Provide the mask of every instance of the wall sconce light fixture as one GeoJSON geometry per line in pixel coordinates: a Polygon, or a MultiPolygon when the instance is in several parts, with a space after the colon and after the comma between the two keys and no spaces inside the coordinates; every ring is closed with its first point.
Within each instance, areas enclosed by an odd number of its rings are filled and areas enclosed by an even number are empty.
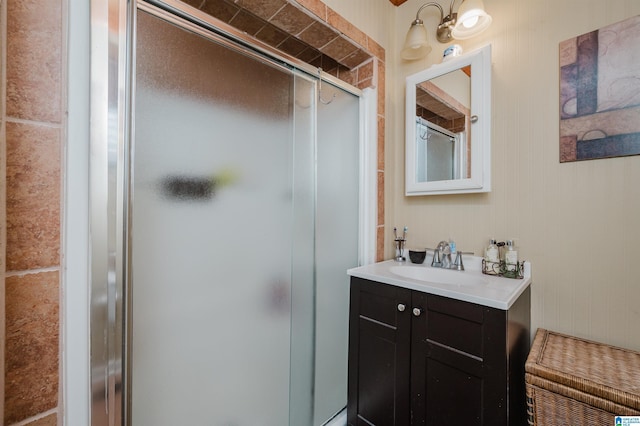
{"type": "Polygon", "coordinates": [[[490,26],[492,20],[491,16],[485,12],[482,0],[464,0],[460,6],[457,13],[452,12],[455,0],[452,0],[450,5],[449,14],[445,16],[442,6],[435,2],[430,2],[423,5],[419,8],[416,14],[416,18],[412,23],[406,37],[404,46],[401,52],[402,59],[413,60],[421,58],[425,56],[431,51],[431,47],[428,43],[427,38],[427,32],[423,22],[420,18],[420,14],[422,10],[430,6],[434,6],[438,8],[440,12],[440,23],[437,28],[436,33],[437,40],[441,43],[447,43],[455,39],[460,40],[467,39],[479,34],[490,26]]]}

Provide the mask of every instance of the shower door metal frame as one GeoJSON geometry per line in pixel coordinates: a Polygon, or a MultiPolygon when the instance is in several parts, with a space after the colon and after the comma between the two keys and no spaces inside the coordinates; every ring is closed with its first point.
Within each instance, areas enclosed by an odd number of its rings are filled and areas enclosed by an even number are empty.
{"type": "Polygon", "coordinates": [[[128,338],[127,309],[129,270],[128,260],[129,234],[129,150],[132,133],[132,105],[136,9],[139,8],[210,38],[262,61],[278,64],[288,69],[295,68],[360,97],[361,109],[361,192],[360,199],[363,222],[360,227],[360,262],[372,262],[375,248],[375,212],[372,194],[376,194],[375,147],[377,136],[368,121],[375,123],[375,91],[364,92],[297,59],[288,56],[251,38],[222,22],[177,0],[154,1],[116,0],[91,0],[90,142],[89,175],[89,236],[90,264],[89,337],[90,421],[92,426],[113,426],[130,423],[129,402],[124,399],[130,393],[125,368],[128,338]]]}
{"type": "Polygon", "coordinates": [[[134,15],[135,3],[129,0],[91,0],[91,43],[90,144],[89,174],[90,296],[89,354],[90,362],[90,421],[92,426],[112,426],[122,423],[123,395],[123,312],[126,250],[124,213],[126,196],[123,192],[128,187],[125,183],[127,157],[125,153],[130,134],[130,95],[133,23],[130,17],[134,15]]]}
{"type": "MultiPolygon", "coordinates": [[[[456,134],[447,129],[429,121],[422,117],[418,116],[416,119],[416,127],[421,126],[425,128],[425,137],[423,137],[419,128],[416,129],[416,136],[425,143],[425,155],[428,155],[428,151],[427,146],[430,138],[429,133],[432,131],[440,134],[449,138],[452,142],[451,155],[452,176],[448,179],[462,179],[461,174],[464,169],[464,163],[466,162],[464,146],[462,146],[460,133],[456,134]]],[[[424,164],[425,181],[428,181],[427,176],[428,171],[427,158],[419,158],[420,156],[416,155],[418,164],[415,165],[417,175],[421,164],[424,164]]]]}

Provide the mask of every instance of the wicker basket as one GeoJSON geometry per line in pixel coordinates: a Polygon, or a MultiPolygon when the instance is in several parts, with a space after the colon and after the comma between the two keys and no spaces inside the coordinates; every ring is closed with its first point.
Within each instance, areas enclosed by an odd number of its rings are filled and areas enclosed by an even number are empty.
{"type": "Polygon", "coordinates": [[[542,329],[538,329],[525,366],[525,374],[529,425],[545,426],[550,425],[592,426],[614,425],[614,416],[636,415],[640,414],[640,353],[549,331],[542,329]]]}

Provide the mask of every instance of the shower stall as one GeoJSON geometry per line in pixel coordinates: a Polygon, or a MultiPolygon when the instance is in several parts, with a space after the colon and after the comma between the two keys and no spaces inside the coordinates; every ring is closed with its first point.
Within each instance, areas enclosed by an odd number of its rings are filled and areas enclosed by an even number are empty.
{"type": "Polygon", "coordinates": [[[417,182],[429,182],[446,180],[461,179],[465,177],[467,160],[465,132],[454,133],[421,117],[416,117],[416,160],[415,165],[417,182]]]}
{"type": "Polygon", "coordinates": [[[190,15],[180,2],[110,2],[111,8],[92,11],[94,46],[104,46],[107,57],[93,56],[91,171],[91,425],[315,426],[323,424],[346,406],[348,294],[347,269],[362,264],[366,235],[363,213],[364,116],[366,110],[363,93],[310,67],[251,44],[217,22],[190,15]]]}

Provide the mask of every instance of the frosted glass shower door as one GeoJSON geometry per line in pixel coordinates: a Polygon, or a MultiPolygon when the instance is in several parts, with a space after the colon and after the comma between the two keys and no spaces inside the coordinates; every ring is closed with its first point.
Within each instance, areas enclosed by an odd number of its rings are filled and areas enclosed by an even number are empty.
{"type": "Polygon", "coordinates": [[[456,154],[456,140],[455,135],[446,133],[437,129],[427,122],[418,119],[416,123],[416,133],[419,137],[416,148],[417,149],[416,162],[416,178],[418,182],[430,182],[455,179],[456,166],[456,162],[458,158],[456,154]]]}
{"type": "MultiPolygon", "coordinates": [[[[297,294],[292,285],[313,287],[313,139],[301,123],[311,124],[309,103],[312,84],[285,70],[230,49],[143,12],[138,12],[136,56],[135,124],[133,148],[130,257],[131,279],[131,425],[283,426],[289,424],[291,341],[291,299],[297,294]]],[[[300,311],[312,312],[313,306],[301,306],[300,311]]]]}
{"type": "Polygon", "coordinates": [[[314,425],[319,426],[346,406],[347,396],[348,313],[349,307],[349,277],[345,270],[358,266],[359,208],[360,142],[360,98],[328,84],[322,84],[322,99],[332,99],[327,103],[318,102],[317,160],[316,255],[316,331],[314,425]]]}

